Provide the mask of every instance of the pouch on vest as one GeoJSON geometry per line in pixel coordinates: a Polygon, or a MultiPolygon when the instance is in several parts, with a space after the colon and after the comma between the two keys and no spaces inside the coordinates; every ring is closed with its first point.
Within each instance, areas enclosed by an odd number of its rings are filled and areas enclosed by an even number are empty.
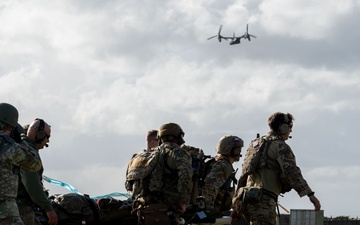
{"type": "Polygon", "coordinates": [[[264,191],[260,188],[256,187],[250,187],[252,188],[247,188],[247,190],[245,192],[244,201],[248,203],[255,203],[259,202],[262,196],[263,192],[264,191]]]}
{"type": "Polygon", "coordinates": [[[143,208],[139,209],[138,216],[140,216],[140,220],[144,225],[163,224],[167,225],[168,224],[172,224],[170,218],[168,214],[169,210],[169,206],[163,203],[155,203],[157,204],[152,204],[148,205],[143,208]]]}

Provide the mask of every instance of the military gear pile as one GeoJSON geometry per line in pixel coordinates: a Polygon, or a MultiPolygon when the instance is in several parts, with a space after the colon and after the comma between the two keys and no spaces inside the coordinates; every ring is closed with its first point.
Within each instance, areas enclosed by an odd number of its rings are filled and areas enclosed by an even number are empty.
{"type": "MultiPolygon", "coordinates": [[[[58,216],[59,221],[58,225],[76,225],[81,224],[82,221],[85,221],[87,225],[99,224],[106,225],[130,225],[137,224],[138,220],[137,216],[135,214],[131,214],[133,201],[131,200],[120,200],[110,197],[94,199],[90,198],[88,195],[84,195],[73,193],[68,193],[66,194],[56,194],[49,197],[51,204],[58,216]]],[[[182,217],[188,222],[199,223],[215,223],[217,216],[217,212],[212,208],[207,208],[204,203],[199,204],[199,208],[188,209],[182,217]],[[206,213],[207,217],[203,218],[199,218],[198,216],[193,216],[200,210],[206,213]]],[[[143,213],[147,213],[148,210],[152,211],[155,210],[166,214],[171,212],[168,207],[163,204],[151,205],[151,208],[144,208],[143,213]]],[[[40,211],[36,213],[38,218],[44,225],[47,224],[47,217],[45,211],[40,211]]],[[[175,213],[173,219],[177,218],[175,213]]]]}
{"type": "Polygon", "coordinates": [[[164,159],[162,150],[161,146],[153,149],[143,151],[135,155],[131,160],[128,165],[125,186],[128,192],[132,194],[134,199],[139,195],[144,196],[151,192],[155,192],[160,190],[163,185],[163,171],[164,159]]]}
{"type": "MultiPolygon", "coordinates": [[[[91,199],[88,195],[82,195],[73,193],[69,193],[65,194],[52,195],[49,199],[51,200],[52,206],[57,213],[60,225],[63,224],[69,225],[74,224],[81,224],[81,221],[85,221],[87,225],[88,224],[116,224],[125,225],[136,224],[137,218],[130,214],[131,210],[131,203],[127,200],[123,201],[112,198],[91,199]]],[[[44,213],[39,219],[47,224],[45,220],[47,219],[46,214],[44,213]]]]}
{"type": "Polygon", "coordinates": [[[59,221],[79,221],[84,220],[89,222],[98,221],[99,218],[98,209],[95,204],[94,200],[93,200],[86,195],[82,195],[71,193],[65,194],[54,195],[49,198],[52,200],[52,205],[54,209],[58,215],[59,221]]]}

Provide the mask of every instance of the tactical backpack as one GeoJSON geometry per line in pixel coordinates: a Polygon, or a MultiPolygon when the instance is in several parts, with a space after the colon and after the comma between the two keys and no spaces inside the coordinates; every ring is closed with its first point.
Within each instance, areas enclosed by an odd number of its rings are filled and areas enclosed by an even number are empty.
{"type": "MultiPolygon", "coordinates": [[[[201,164],[199,180],[200,180],[199,185],[200,189],[201,188],[205,185],[204,181],[208,174],[211,172],[212,168],[217,161],[216,161],[215,157],[212,157],[207,160],[203,160],[205,161],[201,164]]],[[[236,172],[234,172],[234,173],[229,179],[228,186],[230,186],[230,180],[234,178],[236,172]]],[[[237,181],[234,180],[236,184],[237,181]]]]}
{"type": "Polygon", "coordinates": [[[159,191],[163,185],[163,174],[164,156],[162,147],[157,147],[150,150],[146,150],[134,155],[128,165],[125,186],[127,191],[133,195],[133,199],[140,195],[144,196],[151,192],[159,191]]]}
{"type": "Polygon", "coordinates": [[[200,166],[199,183],[199,187],[201,188],[205,185],[204,181],[206,177],[210,172],[212,168],[212,167],[215,163],[216,162],[215,157],[212,157],[207,160],[202,162],[200,166]]]}
{"type": "Polygon", "coordinates": [[[246,186],[247,178],[248,176],[252,174],[259,168],[261,168],[265,166],[267,155],[267,150],[269,147],[272,140],[265,136],[261,136],[263,137],[258,137],[252,141],[251,142],[246,152],[242,166],[242,171],[238,184],[238,188],[246,186]]]}
{"type": "MultiPolygon", "coordinates": [[[[218,196],[215,200],[215,202],[219,203],[220,211],[226,211],[230,210],[232,203],[232,198],[234,194],[235,190],[235,185],[237,182],[235,175],[237,171],[234,171],[232,175],[227,179],[220,189],[224,190],[224,195],[222,196],[218,196]]],[[[211,171],[213,166],[217,162],[215,157],[211,157],[211,158],[207,160],[203,163],[203,167],[201,168],[200,177],[199,187],[200,189],[200,195],[204,186],[205,184],[205,179],[211,171]]]]}

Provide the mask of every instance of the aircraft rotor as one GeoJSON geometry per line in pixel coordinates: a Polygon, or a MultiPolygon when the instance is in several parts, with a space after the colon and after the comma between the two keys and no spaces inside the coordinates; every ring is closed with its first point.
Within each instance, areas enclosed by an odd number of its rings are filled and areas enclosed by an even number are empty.
{"type": "Polygon", "coordinates": [[[209,40],[216,37],[217,37],[219,41],[220,43],[222,38],[224,38],[220,35],[223,25],[220,25],[219,30],[217,35],[212,36],[207,39],[208,40],[209,40]]]}

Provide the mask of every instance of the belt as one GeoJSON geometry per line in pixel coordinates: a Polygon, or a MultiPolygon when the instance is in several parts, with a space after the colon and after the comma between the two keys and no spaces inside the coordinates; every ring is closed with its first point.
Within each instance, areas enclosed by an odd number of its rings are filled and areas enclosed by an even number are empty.
{"type": "Polygon", "coordinates": [[[262,188],[263,194],[268,196],[274,199],[276,203],[278,200],[278,196],[274,193],[266,189],[262,188]]]}

